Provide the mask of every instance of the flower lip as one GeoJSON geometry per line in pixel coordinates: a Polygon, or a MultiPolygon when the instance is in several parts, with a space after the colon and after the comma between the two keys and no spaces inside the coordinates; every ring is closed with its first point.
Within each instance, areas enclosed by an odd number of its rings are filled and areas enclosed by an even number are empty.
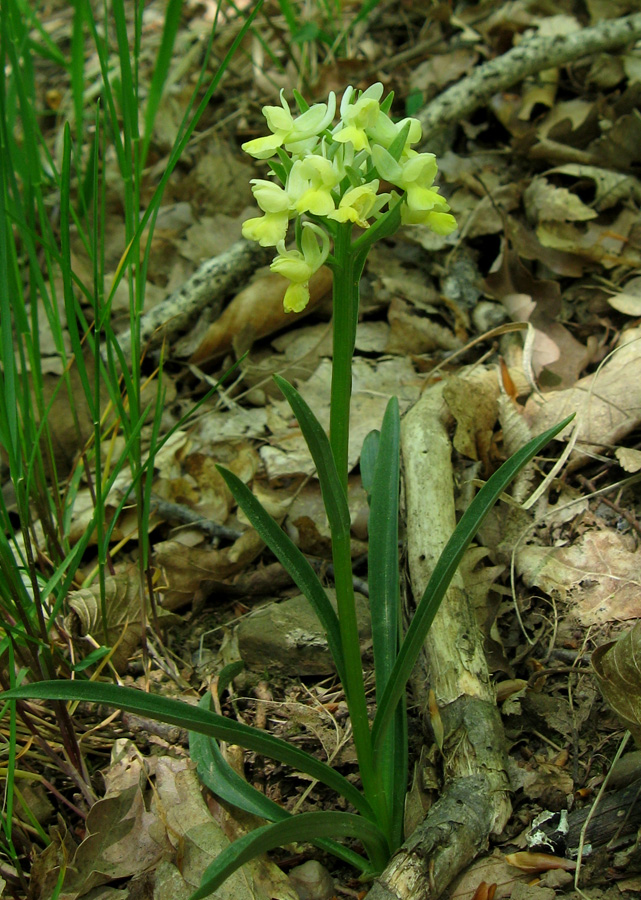
{"type": "Polygon", "coordinates": [[[278,254],[271,263],[271,270],[289,279],[291,283],[284,299],[284,306],[286,310],[299,312],[306,306],[309,299],[308,281],[319,270],[326,260],[329,253],[329,237],[323,229],[314,223],[306,222],[303,226],[303,230],[300,242],[301,250],[296,249],[286,250],[284,239],[277,244],[278,254]],[[318,241],[319,236],[321,241],[320,247],[318,241]]]}

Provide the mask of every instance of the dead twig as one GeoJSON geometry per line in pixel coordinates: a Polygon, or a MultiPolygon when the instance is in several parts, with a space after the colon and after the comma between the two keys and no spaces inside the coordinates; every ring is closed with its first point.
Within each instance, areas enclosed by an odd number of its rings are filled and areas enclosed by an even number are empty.
{"type": "Polygon", "coordinates": [[[437,133],[449,125],[460,121],[487,103],[492,96],[498,92],[507,90],[525,78],[540,71],[560,66],[597,52],[607,51],[636,41],[641,38],[641,13],[635,13],[628,16],[605,21],[596,26],[570,34],[552,37],[536,36],[526,39],[518,46],[496,58],[479,66],[469,75],[449,88],[424,107],[416,116],[423,126],[423,143],[427,142],[437,133]]]}

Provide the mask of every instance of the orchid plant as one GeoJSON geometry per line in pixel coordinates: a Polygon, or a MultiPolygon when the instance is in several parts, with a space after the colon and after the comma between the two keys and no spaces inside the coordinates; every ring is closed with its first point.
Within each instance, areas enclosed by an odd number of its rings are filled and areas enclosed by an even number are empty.
{"type": "Polygon", "coordinates": [[[372,431],[363,445],[360,467],[370,506],[369,545],[369,585],[377,711],[371,723],[367,707],[353,587],[347,483],[352,364],[359,307],[359,284],[370,247],[405,224],[422,225],[445,236],[457,227],[447,203],[433,183],[438,170],[435,155],[413,149],[421,140],[421,124],[411,117],[395,122],[390,114],[392,94],[383,99],[383,86],[377,83],[361,93],[349,86],[344,92],[336,125],[336,98],[310,106],[297,94],[298,114],[294,116],[281,93],[281,105],[263,108],[270,134],[242,145],[253,158],[267,161],[275,179],[253,179],[253,194],[263,214],[244,222],[243,236],[277,250],[270,268],[290,281],[283,298],[286,311],[301,312],[309,302],[309,279],[325,264],[333,273],[333,350],[329,437],[297,390],[280,377],[275,378],[296,416],[315,463],[331,532],[337,611],[308,560],[233,473],[219,469],[245,515],[309,601],[322,624],[347,700],[362,789],[330,766],[281,739],[211,712],[206,694],[199,707],[110,684],[85,681],[56,681],[24,686],[4,694],[6,699],[31,697],[99,701],[190,729],[192,753],[202,779],[221,799],[265,819],[267,823],[232,843],[208,868],[191,900],[208,897],[233,871],[254,856],[291,841],[310,841],[355,866],[365,879],[378,873],[403,841],[403,815],[408,773],[405,687],[426,636],[461,559],[487,513],[516,474],[568,423],[568,419],[528,443],[492,475],[466,510],[438,562],[405,634],[402,629],[398,563],[398,519],[400,420],[397,399],[390,399],[380,430],[372,431]],[[246,783],[225,761],[216,740],[232,741],[304,772],[342,795],[355,812],[329,811],[292,815],[246,783]],[[342,842],[344,838],[359,840],[365,854],[342,842]],[[285,243],[293,219],[295,247],[285,243]]]}

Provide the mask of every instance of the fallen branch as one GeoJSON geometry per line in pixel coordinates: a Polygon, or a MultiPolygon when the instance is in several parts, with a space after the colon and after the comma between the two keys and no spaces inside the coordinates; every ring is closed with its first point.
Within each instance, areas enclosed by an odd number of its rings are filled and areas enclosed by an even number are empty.
{"type": "MultiPolygon", "coordinates": [[[[423,656],[412,682],[414,699],[429,729],[428,690],[433,689],[444,729],[443,766],[446,782],[441,796],[371,888],[367,900],[435,900],[488,843],[489,836],[501,834],[511,812],[503,730],[487,668],[481,634],[467,599],[461,575],[457,573],[428,635],[423,656]]],[[[448,411],[443,400],[443,382],[427,390],[402,421],[402,447],[408,558],[412,597],[421,597],[440,554],[456,525],[448,411]]]]}
{"type": "Polygon", "coordinates": [[[509,89],[526,77],[543,70],[558,67],[596,52],[601,52],[623,46],[641,39],[641,12],[624,17],[605,21],[596,26],[570,34],[553,37],[536,36],[526,39],[518,46],[496,58],[475,68],[471,74],[449,88],[419,111],[417,116],[423,128],[423,143],[427,142],[438,132],[453,123],[458,122],[487,103],[495,93],[509,89]]]}

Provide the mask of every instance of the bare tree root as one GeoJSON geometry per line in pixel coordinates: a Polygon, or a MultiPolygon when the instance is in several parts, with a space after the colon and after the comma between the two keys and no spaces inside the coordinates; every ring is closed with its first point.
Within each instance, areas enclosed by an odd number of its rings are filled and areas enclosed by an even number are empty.
{"type": "Polygon", "coordinates": [[[418,112],[417,116],[423,128],[423,143],[450,124],[458,122],[485,104],[497,92],[507,90],[525,78],[540,71],[560,66],[594,53],[613,49],[637,41],[641,36],[641,12],[617,19],[607,20],[594,27],[583,29],[575,33],[553,37],[537,36],[526,39],[518,46],[496,58],[475,68],[472,73],[442,93],[418,112]]]}
{"type": "MultiPolygon", "coordinates": [[[[481,635],[465,593],[462,577],[457,573],[431,628],[412,684],[414,698],[429,729],[428,690],[433,689],[443,727],[443,768],[445,783],[442,795],[370,889],[367,900],[435,900],[488,843],[489,836],[501,834],[511,812],[503,730],[487,668],[481,635]]],[[[442,398],[443,382],[428,390],[403,419],[401,439],[409,573],[413,598],[421,598],[437,560],[456,524],[448,410],[442,398]]]]}

